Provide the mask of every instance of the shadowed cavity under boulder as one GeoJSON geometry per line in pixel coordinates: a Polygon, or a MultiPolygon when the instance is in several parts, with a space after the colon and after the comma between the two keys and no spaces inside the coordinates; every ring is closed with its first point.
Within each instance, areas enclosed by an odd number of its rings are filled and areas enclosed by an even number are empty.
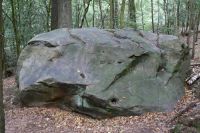
{"type": "Polygon", "coordinates": [[[139,115],[146,112],[159,111],[167,111],[172,109],[176,103],[184,93],[184,80],[189,69],[189,49],[185,44],[179,41],[177,37],[166,35],[160,35],[159,40],[159,44],[157,44],[157,35],[149,32],[136,31],[132,29],[114,30],[102,30],[95,28],[85,28],[81,29],[59,29],[46,33],[40,34],[31,39],[28,44],[21,53],[18,61],[17,74],[19,89],[19,98],[21,103],[26,106],[38,106],[52,103],[71,108],[74,111],[79,112],[97,118],[103,118],[124,115],[139,115]]]}

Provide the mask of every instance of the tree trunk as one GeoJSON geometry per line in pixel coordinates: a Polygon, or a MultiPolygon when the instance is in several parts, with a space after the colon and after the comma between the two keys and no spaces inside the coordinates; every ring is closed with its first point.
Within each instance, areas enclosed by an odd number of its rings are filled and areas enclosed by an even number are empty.
{"type": "Polygon", "coordinates": [[[51,0],[47,0],[49,1],[45,1],[46,8],[45,6],[46,10],[46,30],[49,31],[50,30],[49,23],[50,18],[51,6],[51,0]]]}
{"type": "Polygon", "coordinates": [[[15,2],[17,1],[10,0],[11,7],[12,17],[12,23],[15,36],[16,49],[17,57],[19,57],[20,53],[20,44],[21,44],[20,40],[20,36],[19,31],[17,25],[17,21],[16,17],[17,17],[16,13],[16,9],[15,2]]]}
{"type": "Polygon", "coordinates": [[[92,26],[95,27],[95,0],[93,0],[93,4],[92,8],[93,6],[93,11],[92,22],[92,26]]]}
{"type": "Polygon", "coordinates": [[[199,11],[197,21],[197,28],[196,32],[195,41],[196,43],[198,41],[198,37],[199,31],[198,33],[199,29],[200,19],[200,9],[199,11]]]}
{"type": "Polygon", "coordinates": [[[51,30],[53,30],[57,28],[58,28],[58,1],[56,0],[51,0],[51,30]]]}
{"type": "Polygon", "coordinates": [[[167,23],[167,33],[170,34],[170,22],[169,15],[170,17],[169,10],[169,2],[170,1],[166,0],[166,9],[167,23]]]}
{"type": "Polygon", "coordinates": [[[152,25],[152,31],[155,32],[154,23],[154,14],[153,10],[154,8],[153,4],[153,0],[151,0],[151,13],[152,25]]]}
{"type": "Polygon", "coordinates": [[[144,31],[144,19],[143,6],[142,8],[143,4],[143,0],[141,0],[140,6],[141,10],[141,14],[142,22],[142,28],[144,31]]]}
{"type": "Polygon", "coordinates": [[[80,24],[79,28],[82,28],[84,23],[84,20],[86,20],[86,16],[88,12],[90,4],[90,2],[93,0],[89,0],[86,7],[85,8],[83,16],[81,20],[81,24],[80,24]]]}
{"type": "Polygon", "coordinates": [[[52,4],[51,21],[51,28],[52,30],[58,28],[71,28],[72,26],[72,7],[71,0],[52,0],[52,4]]]}
{"type": "Polygon", "coordinates": [[[186,26],[185,31],[188,32],[189,32],[188,29],[189,29],[190,17],[190,1],[188,1],[184,4],[187,4],[185,5],[187,12],[187,16],[186,19],[187,17],[185,24],[186,22],[186,26]]]}
{"type": "Polygon", "coordinates": [[[78,28],[79,27],[80,17],[80,12],[81,10],[80,5],[80,1],[78,0],[76,0],[76,16],[75,27],[78,28]]]}
{"type": "Polygon", "coordinates": [[[179,34],[180,21],[180,0],[177,0],[177,12],[176,10],[177,14],[177,28],[179,34]]]}
{"type": "Polygon", "coordinates": [[[72,26],[72,5],[71,0],[58,0],[58,28],[71,28],[72,26]]]}
{"type": "Polygon", "coordinates": [[[163,9],[164,13],[165,23],[164,25],[166,26],[167,24],[167,20],[166,7],[166,0],[163,0],[163,9]]]}
{"type": "Polygon", "coordinates": [[[121,8],[120,17],[120,28],[124,28],[124,18],[125,4],[126,0],[122,0],[121,8]]]}
{"type": "Polygon", "coordinates": [[[191,1],[188,1],[188,14],[189,12],[188,16],[189,14],[188,20],[189,32],[188,30],[187,42],[188,46],[190,44],[191,32],[193,25],[193,16],[194,18],[193,13],[193,9],[194,7],[193,0],[189,0],[191,1]]]}
{"type": "Polygon", "coordinates": [[[115,0],[114,5],[114,27],[117,28],[118,28],[119,23],[118,22],[118,0],[115,0]]]}
{"type": "Polygon", "coordinates": [[[198,21],[199,17],[198,11],[199,9],[198,10],[197,5],[196,1],[190,0],[194,3],[191,4],[193,4],[192,8],[194,9],[191,9],[192,21],[193,19],[192,23],[193,21],[192,25],[193,29],[193,38],[192,53],[192,57],[194,60],[195,54],[195,52],[196,40],[197,42],[196,37],[196,32],[198,35],[198,32],[199,20],[198,21]]]}
{"type": "Polygon", "coordinates": [[[160,22],[160,3],[159,2],[161,1],[157,0],[158,11],[157,15],[158,15],[157,28],[157,34],[159,34],[159,30],[160,22]]]}
{"type": "Polygon", "coordinates": [[[135,0],[129,0],[129,18],[132,23],[133,21],[133,26],[136,30],[137,28],[137,22],[136,17],[136,13],[135,0]]]}
{"type": "Polygon", "coordinates": [[[110,28],[112,29],[116,28],[114,26],[114,0],[110,0],[110,28]]]}
{"type": "Polygon", "coordinates": [[[100,14],[101,24],[101,28],[104,28],[104,21],[102,7],[102,2],[103,1],[99,0],[99,4],[100,14]]]}
{"type": "Polygon", "coordinates": [[[173,4],[172,9],[172,16],[174,16],[175,20],[174,18],[172,23],[173,27],[172,34],[175,35],[175,34],[177,31],[176,32],[177,28],[177,15],[176,17],[177,13],[176,10],[177,12],[176,7],[175,3],[176,5],[176,0],[175,0],[171,3],[173,4]]]}
{"type": "Polygon", "coordinates": [[[3,77],[3,64],[2,66],[3,60],[3,48],[4,44],[3,46],[4,41],[3,43],[4,38],[3,33],[3,20],[2,16],[3,18],[2,13],[2,4],[3,0],[0,0],[0,133],[5,133],[5,116],[4,112],[3,99],[3,82],[2,77],[3,79],[2,75],[3,77]]]}
{"type": "Polygon", "coordinates": [[[158,12],[158,16],[157,29],[157,43],[156,43],[158,48],[159,46],[160,48],[160,42],[159,44],[160,37],[160,33],[159,29],[160,23],[160,5],[159,7],[160,3],[159,2],[161,1],[157,0],[158,12]]]}

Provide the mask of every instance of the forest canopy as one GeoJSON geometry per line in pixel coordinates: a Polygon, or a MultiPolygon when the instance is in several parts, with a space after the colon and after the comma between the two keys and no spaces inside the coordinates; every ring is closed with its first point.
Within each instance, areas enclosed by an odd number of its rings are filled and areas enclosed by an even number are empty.
{"type": "MultiPolygon", "coordinates": [[[[58,1],[56,0],[8,0],[3,2],[3,10],[4,32],[3,30],[4,38],[4,70],[6,70],[16,66],[17,59],[22,49],[26,46],[28,41],[37,34],[61,27],[79,28],[86,27],[94,27],[106,29],[127,28],[133,28],[138,30],[153,31],[151,32],[179,35],[188,35],[187,43],[189,43],[190,38],[194,35],[193,44],[197,41],[197,37],[200,14],[200,0],[72,0],[65,1],[63,0],[58,1]],[[61,6],[65,4],[67,9],[61,10],[61,6]],[[58,25],[63,23],[66,19],[66,25],[58,26],[58,25]],[[63,17],[60,20],[59,16],[63,17]]],[[[194,45],[193,47],[193,58],[194,56],[194,45]]]]}

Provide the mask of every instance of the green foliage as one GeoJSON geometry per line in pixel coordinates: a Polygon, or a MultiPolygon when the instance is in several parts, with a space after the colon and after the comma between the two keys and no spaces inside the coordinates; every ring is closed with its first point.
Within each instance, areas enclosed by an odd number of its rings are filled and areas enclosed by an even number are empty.
{"type": "MultiPolygon", "coordinates": [[[[50,16],[51,18],[50,9],[50,0],[14,0],[15,13],[16,17],[13,20],[12,16],[11,0],[4,0],[3,7],[4,22],[5,36],[5,45],[6,59],[16,60],[16,58],[10,58],[11,57],[16,57],[16,43],[14,29],[13,25],[13,21],[15,19],[17,24],[17,29],[19,32],[20,48],[22,49],[26,46],[28,41],[34,36],[39,33],[49,31],[50,29],[50,16]]],[[[155,31],[159,30],[159,32],[163,33],[172,34],[176,34],[177,30],[178,29],[183,27],[187,30],[186,26],[188,26],[189,17],[188,0],[181,0],[170,1],[158,0],[154,0],[153,3],[154,8],[153,9],[155,31]],[[178,23],[179,24],[179,28],[177,28],[178,23]],[[158,30],[156,25],[160,28],[158,30]],[[180,6],[178,2],[178,1],[180,2],[180,6]],[[179,7],[179,12],[177,11],[179,7]]],[[[144,25],[144,30],[148,31],[152,31],[151,8],[151,0],[135,0],[136,14],[136,23],[130,19],[129,12],[129,0],[126,0],[125,3],[123,27],[125,28],[130,27],[132,28],[136,26],[139,30],[143,29],[144,25]]],[[[90,4],[89,9],[84,22],[83,27],[90,27],[94,26],[100,28],[110,28],[110,0],[101,0],[102,10],[102,17],[101,14],[99,0],[93,0],[90,4]]],[[[88,0],[72,0],[72,17],[73,27],[75,28],[79,27],[85,8],[87,4],[88,0]]],[[[200,0],[194,0],[196,7],[196,13],[198,13],[200,8],[200,0]]],[[[120,15],[122,0],[118,0],[118,19],[120,18],[119,14],[120,15]]],[[[15,65],[17,64],[7,63],[9,67],[10,64],[15,65]]]]}
{"type": "MultiPolygon", "coordinates": [[[[39,33],[48,31],[50,29],[47,25],[47,14],[46,10],[49,0],[43,0],[41,1],[37,0],[31,1],[33,0],[19,0],[14,2],[15,6],[16,16],[15,18],[17,22],[17,28],[19,31],[19,36],[21,41],[20,48],[23,49],[27,44],[28,40],[29,40],[34,36],[39,33]]],[[[13,23],[11,4],[11,1],[9,0],[6,1],[4,0],[3,7],[4,22],[4,26],[5,32],[4,30],[5,38],[5,62],[7,66],[7,67],[11,67],[16,66],[16,62],[17,60],[15,36],[12,23],[13,23]]]]}

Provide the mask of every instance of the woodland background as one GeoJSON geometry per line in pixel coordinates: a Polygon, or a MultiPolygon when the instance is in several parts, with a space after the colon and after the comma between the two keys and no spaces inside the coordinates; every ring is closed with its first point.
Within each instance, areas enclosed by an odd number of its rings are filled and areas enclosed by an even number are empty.
{"type": "MultiPolygon", "coordinates": [[[[195,58],[195,49],[198,44],[199,22],[200,24],[200,0],[4,0],[0,0],[0,48],[1,52],[0,61],[0,81],[3,77],[7,77],[13,74],[16,67],[17,61],[21,51],[26,46],[28,41],[37,34],[55,29],[64,27],[71,28],[94,27],[105,29],[132,28],[139,30],[150,31],[160,34],[172,34],[184,39],[191,49],[192,58],[195,58]]],[[[2,132],[5,126],[3,123],[4,119],[3,110],[3,93],[2,89],[3,83],[0,82],[0,118],[2,123],[0,125],[0,133],[2,132]]]]}
{"type": "MultiPolygon", "coordinates": [[[[197,42],[198,27],[200,19],[200,0],[67,0],[69,1],[61,0],[58,2],[55,0],[7,0],[3,2],[3,20],[4,22],[2,34],[4,35],[4,58],[3,67],[4,71],[9,70],[16,66],[17,58],[19,55],[21,50],[26,46],[28,41],[34,36],[42,32],[46,32],[59,27],[79,28],[84,27],[111,28],[134,28],[140,30],[150,31],[168,34],[178,35],[187,35],[189,44],[190,37],[194,36],[194,40],[193,43],[197,42]],[[60,22],[60,20],[67,20],[64,22],[60,22]],[[62,17],[58,17],[60,13],[62,17]],[[64,3],[67,5],[63,7],[64,3]],[[61,10],[62,6],[64,9],[61,10]]],[[[194,56],[194,49],[193,51],[193,58],[194,56]]]]}

